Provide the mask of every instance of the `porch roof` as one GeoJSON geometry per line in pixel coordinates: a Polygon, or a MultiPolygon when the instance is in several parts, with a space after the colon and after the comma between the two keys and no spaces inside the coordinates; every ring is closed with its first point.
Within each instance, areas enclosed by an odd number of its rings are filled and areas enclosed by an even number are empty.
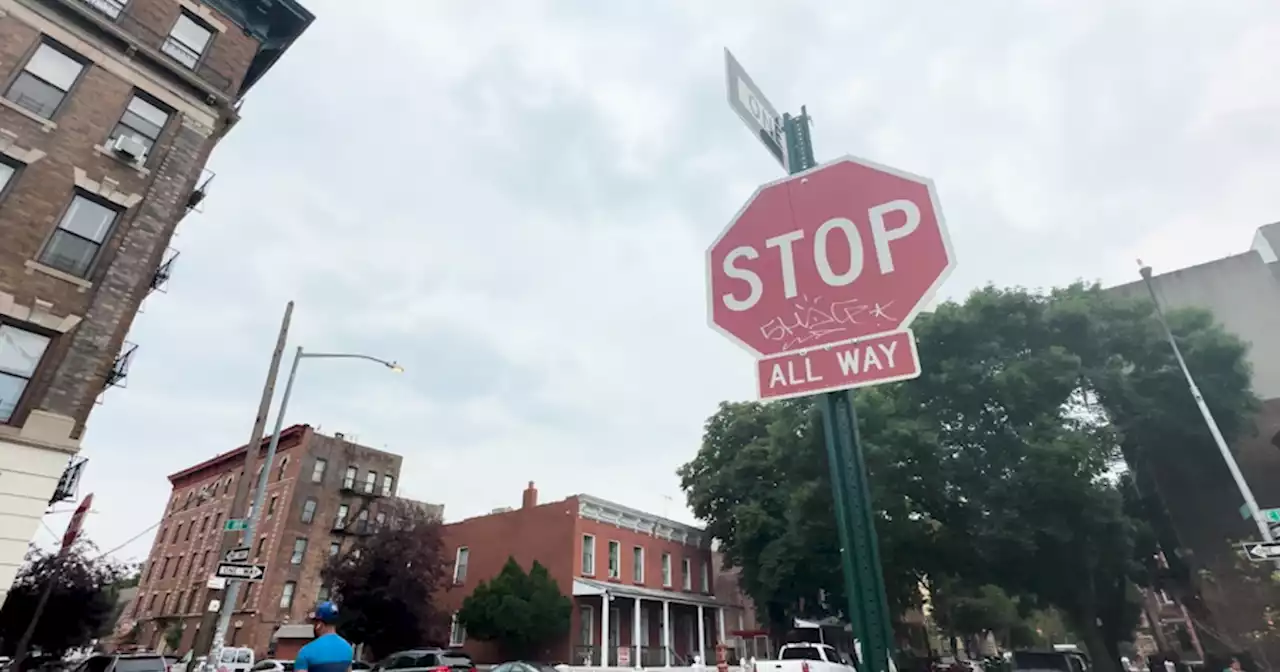
{"type": "Polygon", "coordinates": [[[734,606],[713,596],[656,589],[612,583],[582,578],[575,578],[572,592],[573,596],[592,596],[608,594],[622,597],[656,601],[669,601],[674,603],[718,607],[734,606]]]}

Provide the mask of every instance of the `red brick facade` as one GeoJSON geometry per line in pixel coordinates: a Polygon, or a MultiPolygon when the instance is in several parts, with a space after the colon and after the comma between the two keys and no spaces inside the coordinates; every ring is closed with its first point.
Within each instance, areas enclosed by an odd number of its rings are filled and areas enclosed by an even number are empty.
{"type": "MultiPolygon", "coordinates": [[[[262,515],[252,548],[252,561],[268,566],[265,580],[242,587],[227,643],[254,648],[260,658],[269,653],[273,633],[283,624],[301,622],[317,602],[322,590],[321,573],[335,543],[340,549],[361,531],[354,525],[362,510],[367,510],[368,521],[375,521],[383,496],[394,496],[398,484],[402,457],[351,443],[339,435],[329,437],[315,433],[311,426],[296,425],[283,432],[269,477],[262,515]],[[334,529],[340,506],[348,506],[344,530],[334,529]],[[300,562],[293,562],[297,540],[305,540],[300,562]],[[285,584],[292,584],[292,599],[287,605],[284,599],[285,584]],[[372,493],[363,491],[369,474],[374,473],[372,493]],[[348,467],[356,469],[354,483],[345,483],[348,467]]],[[[119,629],[140,625],[138,644],[159,648],[165,628],[176,625],[184,631],[178,653],[190,650],[200,624],[202,608],[209,596],[205,584],[217,563],[221,525],[226,519],[237,479],[243,478],[244,447],[172,475],[173,492],[144,570],[137,599],[125,609],[119,629]]]]}
{"type": "MultiPolygon", "coordinates": [[[[573,596],[574,606],[570,634],[543,652],[544,659],[579,664],[588,656],[598,662],[604,631],[602,605],[608,599],[610,660],[614,662],[640,655],[647,664],[660,664],[663,656],[663,609],[666,605],[676,661],[687,660],[697,653],[697,615],[702,604],[704,640],[703,653],[713,659],[715,642],[720,640],[719,610],[723,609],[726,634],[736,624],[741,605],[716,599],[710,540],[702,530],[585,495],[575,495],[564,500],[538,505],[536,491],[530,482],[520,509],[500,511],[445,526],[445,546],[457,559],[459,549],[466,548],[465,578],[443,597],[446,608],[455,612],[479,583],[495,576],[511,556],[527,570],[535,560],[546,566],[564,594],[573,596]],[[594,545],[594,566],[585,566],[584,544],[594,545]],[[616,571],[611,572],[610,549],[616,543],[616,571]],[[640,605],[640,631],[635,631],[637,597],[640,605]],[[669,581],[664,581],[664,556],[670,564],[669,581]],[[689,569],[687,589],[683,572],[686,561],[689,569]],[[638,552],[642,572],[636,573],[638,552]]],[[[489,643],[467,638],[460,646],[481,663],[499,662],[499,652],[489,643]]]]}

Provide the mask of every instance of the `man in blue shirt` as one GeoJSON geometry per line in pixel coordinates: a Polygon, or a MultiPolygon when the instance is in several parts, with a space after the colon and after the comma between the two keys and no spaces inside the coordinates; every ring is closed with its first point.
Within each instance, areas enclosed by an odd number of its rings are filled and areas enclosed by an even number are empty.
{"type": "Polygon", "coordinates": [[[312,618],[316,638],[299,650],[294,663],[294,669],[298,672],[350,672],[353,659],[353,649],[350,643],[336,633],[336,625],[338,618],[338,607],[331,602],[325,601],[317,606],[312,618]]]}

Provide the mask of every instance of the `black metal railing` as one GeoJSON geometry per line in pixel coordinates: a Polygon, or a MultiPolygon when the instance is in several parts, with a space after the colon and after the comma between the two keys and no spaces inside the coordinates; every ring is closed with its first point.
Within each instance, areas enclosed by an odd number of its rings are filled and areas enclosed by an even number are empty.
{"type": "Polygon", "coordinates": [[[200,59],[201,54],[196,53],[188,47],[146,25],[124,10],[126,4],[124,0],[62,0],[66,3],[88,8],[105,21],[113,24],[181,69],[188,70],[219,91],[234,96],[232,78],[200,59]]]}
{"type": "Polygon", "coordinates": [[[126,342],[121,352],[115,359],[111,370],[105,382],[105,387],[125,387],[124,382],[127,377],[133,356],[136,351],[138,346],[135,344],[126,342]]]}
{"type": "Polygon", "coordinates": [[[169,248],[166,252],[164,260],[154,273],[150,286],[151,291],[167,292],[167,284],[172,275],[173,265],[179,255],[179,251],[169,248]]]}

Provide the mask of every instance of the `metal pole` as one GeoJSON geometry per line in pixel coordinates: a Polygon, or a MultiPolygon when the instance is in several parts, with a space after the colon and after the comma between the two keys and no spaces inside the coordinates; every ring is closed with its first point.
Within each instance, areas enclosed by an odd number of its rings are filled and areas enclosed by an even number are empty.
{"type": "MultiPolygon", "coordinates": [[[[892,631],[864,456],[860,444],[853,390],[824,393],[820,398],[825,446],[827,451],[840,545],[848,618],[859,644],[860,658],[858,669],[864,672],[888,672],[892,653],[892,631]]],[[[792,174],[813,168],[816,164],[809,128],[807,109],[802,106],[800,117],[784,116],[789,164],[792,174]]]]}
{"type": "Polygon", "coordinates": [[[55,583],[59,578],[67,549],[62,546],[54,559],[54,564],[42,590],[34,611],[26,627],[17,644],[10,668],[16,672],[20,670],[25,660],[30,643],[50,597],[55,583]]]}
{"type": "MultiPolygon", "coordinates": [[[[299,346],[295,353],[290,372],[280,404],[272,436],[264,460],[265,467],[258,479],[256,494],[247,519],[243,535],[242,544],[252,547],[258,519],[261,514],[271,469],[278,446],[284,420],[300,361],[303,356],[303,349],[299,346]]],[[[241,581],[229,580],[225,600],[222,605],[214,633],[213,644],[208,660],[210,665],[215,665],[223,648],[241,581]]]]}
{"type": "Polygon", "coordinates": [[[1163,312],[1152,281],[1152,268],[1144,265],[1139,271],[1152,299],[1156,316],[1163,329],[1191,393],[1210,432],[1260,533],[1265,541],[1274,541],[1271,530],[1260,509],[1252,492],[1227,444],[1190,371],[1163,312]]]}
{"type": "MultiPolygon", "coordinates": [[[[256,462],[274,394],[275,385],[287,340],[294,305],[294,301],[289,301],[285,309],[251,434],[247,443],[242,478],[238,479],[231,506],[226,517],[229,522],[243,511],[248,497],[250,477],[256,462]]],[[[204,606],[217,597],[221,591],[210,590],[201,604],[203,610],[201,623],[197,633],[198,641],[193,643],[192,650],[203,654],[209,652],[213,642],[213,616],[204,606]]],[[[239,543],[239,536],[224,528],[219,551],[218,561],[239,543]]]]}

